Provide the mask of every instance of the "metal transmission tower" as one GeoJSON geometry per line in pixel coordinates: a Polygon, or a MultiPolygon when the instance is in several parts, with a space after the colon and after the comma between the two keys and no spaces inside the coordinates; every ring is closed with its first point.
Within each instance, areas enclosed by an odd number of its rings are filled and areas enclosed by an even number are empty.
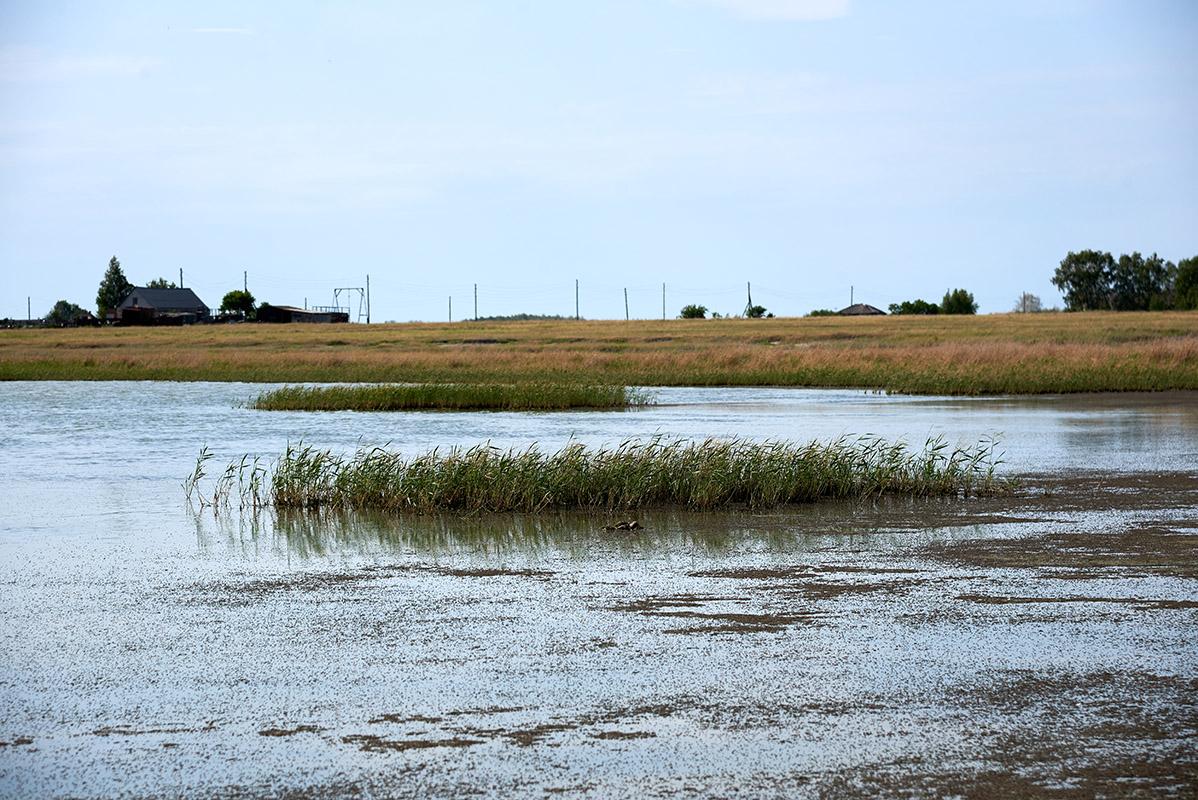
{"type": "Polygon", "coordinates": [[[359,301],[356,322],[369,322],[369,316],[367,296],[367,290],[363,287],[342,287],[334,289],[334,306],[337,310],[344,311],[352,316],[353,312],[352,305],[352,300],[356,293],[359,301]],[[341,297],[343,293],[347,296],[346,304],[342,305],[341,297]]]}

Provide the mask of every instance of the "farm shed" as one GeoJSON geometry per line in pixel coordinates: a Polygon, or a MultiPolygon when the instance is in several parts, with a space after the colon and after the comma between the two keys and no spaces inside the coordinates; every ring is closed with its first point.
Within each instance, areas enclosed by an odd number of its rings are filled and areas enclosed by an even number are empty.
{"type": "Polygon", "coordinates": [[[321,311],[311,310],[290,306],[264,304],[258,309],[257,318],[258,322],[283,323],[347,323],[349,319],[349,313],[341,311],[321,311]]]}

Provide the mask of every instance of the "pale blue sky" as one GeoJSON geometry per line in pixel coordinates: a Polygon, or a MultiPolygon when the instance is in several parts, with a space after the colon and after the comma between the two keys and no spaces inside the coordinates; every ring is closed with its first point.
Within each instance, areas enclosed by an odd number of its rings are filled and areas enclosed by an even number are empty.
{"type": "Polygon", "coordinates": [[[61,297],[91,308],[108,257],[117,254],[134,283],[179,273],[212,306],[248,272],[251,292],[270,302],[328,304],[334,286],[358,286],[371,274],[375,320],[444,319],[451,294],[456,318],[471,314],[471,284],[479,283],[480,313],[574,313],[574,278],[579,278],[583,317],[622,317],[625,286],[634,317],[660,317],[663,281],[670,315],[690,301],[730,314],[744,308],[744,281],[752,281],[755,301],[784,316],[848,304],[850,283],[858,300],[880,305],[966,286],[987,311],[1006,311],[1024,289],[1060,303],[1048,279],[1068,249],[1155,250],[1174,261],[1198,252],[1198,2],[1131,1],[888,2],[861,0],[607,0],[603,2],[436,2],[422,3],[0,3],[0,316],[24,317],[27,294],[39,316],[61,297]]]}

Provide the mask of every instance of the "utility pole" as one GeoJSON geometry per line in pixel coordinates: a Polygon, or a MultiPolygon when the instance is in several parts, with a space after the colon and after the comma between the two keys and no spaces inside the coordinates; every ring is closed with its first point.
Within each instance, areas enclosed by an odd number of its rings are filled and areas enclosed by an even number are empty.
{"type": "Polygon", "coordinates": [[[746,284],[747,288],[747,303],[745,311],[745,317],[750,317],[753,306],[752,302],[751,293],[751,283],[747,282],[746,284]]]}
{"type": "Polygon", "coordinates": [[[248,271],[243,270],[243,291],[248,293],[248,271]]]}
{"type": "Polygon", "coordinates": [[[665,321],[666,319],[666,284],[667,283],[663,282],[662,287],[662,320],[665,321]]]}
{"type": "Polygon", "coordinates": [[[308,307],[308,302],[306,296],[304,299],[304,307],[306,311],[308,307]]]}
{"type": "Polygon", "coordinates": [[[368,273],[366,276],[366,324],[370,324],[371,319],[370,294],[370,278],[368,273]]]}
{"type": "Polygon", "coordinates": [[[575,317],[577,322],[580,319],[579,306],[579,280],[576,278],[575,285],[576,314],[575,317]]]}
{"type": "Polygon", "coordinates": [[[184,269],[180,268],[179,273],[179,287],[180,289],[184,288],[183,277],[183,270],[184,269]]]}
{"type": "Polygon", "coordinates": [[[478,297],[477,282],[474,285],[474,320],[477,321],[478,319],[478,297]]]}
{"type": "Polygon", "coordinates": [[[854,288],[851,284],[850,289],[850,306],[851,306],[855,303],[854,296],[854,288]]]}
{"type": "Polygon", "coordinates": [[[452,301],[452,296],[448,296],[448,320],[451,324],[453,320],[452,301]]]}
{"type": "Polygon", "coordinates": [[[27,295],[27,322],[32,322],[31,309],[31,298],[27,295]]]}
{"type": "Polygon", "coordinates": [[[626,322],[629,321],[629,312],[628,295],[628,291],[626,287],[624,289],[624,300],[626,316],[626,322]]]}

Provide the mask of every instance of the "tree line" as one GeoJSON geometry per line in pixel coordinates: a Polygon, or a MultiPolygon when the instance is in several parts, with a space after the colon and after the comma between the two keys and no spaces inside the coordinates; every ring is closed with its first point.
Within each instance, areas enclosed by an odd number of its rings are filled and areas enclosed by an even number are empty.
{"type": "Polygon", "coordinates": [[[1063,293],[1066,310],[1107,310],[1122,311],[1143,310],[1198,309],[1198,256],[1182,260],[1175,264],[1154,253],[1147,257],[1138,252],[1120,255],[1117,259],[1110,253],[1095,250],[1068,253],[1056,270],[1051,282],[1063,293]]]}

